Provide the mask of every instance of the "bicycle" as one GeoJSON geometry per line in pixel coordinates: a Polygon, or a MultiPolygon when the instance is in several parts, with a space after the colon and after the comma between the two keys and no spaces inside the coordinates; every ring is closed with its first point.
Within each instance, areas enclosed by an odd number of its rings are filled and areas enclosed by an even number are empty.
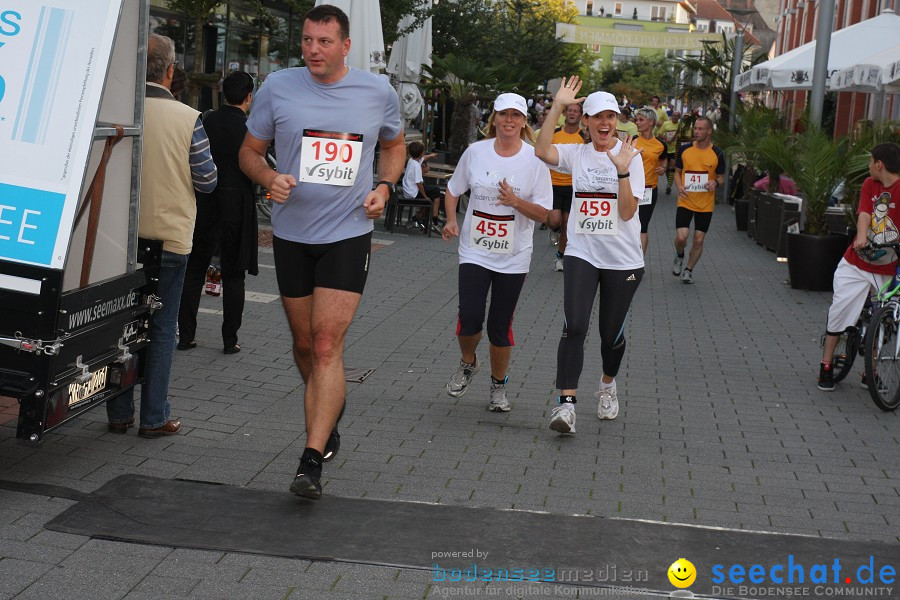
{"type": "MultiPolygon", "coordinates": [[[[855,326],[849,328],[841,335],[833,361],[835,383],[842,380],[850,373],[857,353],[864,357],[866,382],[872,400],[883,411],[894,411],[900,404],[900,293],[900,263],[894,275],[866,303],[855,326]]],[[[883,244],[870,244],[862,251],[870,253],[889,248],[900,256],[900,241],[883,244]]]]}
{"type": "MultiPolygon", "coordinates": [[[[271,218],[272,202],[271,196],[268,190],[259,184],[254,184],[253,189],[253,193],[256,207],[263,216],[271,218]]],[[[265,154],[266,161],[273,170],[276,169],[276,161],[273,147],[269,147],[265,154]]]]}
{"type": "MultiPolygon", "coordinates": [[[[832,361],[834,383],[839,383],[850,374],[857,355],[863,356],[863,342],[865,338],[868,325],[872,315],[873,297],[869,298],[864,306],[856,325],[848,328],[841,334],[832,361]]],[[[824,334],[821,341],[824,345],[824,334]]]]}

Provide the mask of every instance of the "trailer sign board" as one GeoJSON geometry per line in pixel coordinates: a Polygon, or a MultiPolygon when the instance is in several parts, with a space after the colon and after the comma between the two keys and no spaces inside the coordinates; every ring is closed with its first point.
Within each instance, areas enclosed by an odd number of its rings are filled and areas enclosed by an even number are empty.
{"type": "Polygon", "coordinates": [[[83,182],[122,0],[67,0],[63,2],[48,0],[4,0],[0,5],[0,167],[0,259],[57,269],[64,266],[83,182]]]}

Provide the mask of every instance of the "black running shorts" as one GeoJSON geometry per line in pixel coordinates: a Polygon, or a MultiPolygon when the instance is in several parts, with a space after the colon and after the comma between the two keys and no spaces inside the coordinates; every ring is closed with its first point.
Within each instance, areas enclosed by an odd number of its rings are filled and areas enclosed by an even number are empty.
{"type": "Polygon", "coordinates": [[[553,210],[559,210],[564,213],[569,213],[571,209],[573,190],[573,186],[552,186],[553,200],[553,210]]]}
{"type": "Polygon", "coordinates": [[[316,287],[335,289],[362,294],[366,283],[371,250],[371,232],[364,235],[328,244],[307,244],[284,240],[277,237],[272,238],[277,281],[280,294],[285,297],[298,298],[311,295],[316,287]]]}
{"type": "Polygon", "coordinates": [[[652,200],[650,204],[638,206],[639,218],[641,226],[640,232],[646,234],[648,231],[649,223],[658,200],[658,188],[652,188],[652,200]]]}
{"type": "Polygon", "coordinates": [[[707,232],[710,226],[712,216],[713,212],[696,212],[683,207],[677,207],[675,223],[676,229],[681,228],[690,228],[692,219],[694,222],[695,231],[707,232]]]}

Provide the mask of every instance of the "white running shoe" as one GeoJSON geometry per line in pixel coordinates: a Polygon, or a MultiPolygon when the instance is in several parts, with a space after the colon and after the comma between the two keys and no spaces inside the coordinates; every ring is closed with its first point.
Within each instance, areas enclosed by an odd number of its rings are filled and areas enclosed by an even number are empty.
{"type": "Polygon", "coordinates": [[[594,394],[598,399],[598,409],[597,413],[599,419],[613,420],[617,417],[619,409],[616,388],[606,388],[600,390],[594,394]]]}
{"type": "Polygon", "coordinates": [[[679,256],[676,252],[673,263],[673,268],[672,273],[676,276],[681,275],[682,271],[684,256],[679,256]]]}
{"type": "Polygon", "coordinates": [[[549,424],[549,428],[562,434],[576,434],[575,426],[576,418],[575,405],[571,403],[561,403],[551,411],[551,419],[549,424]]]}
{"type": "Polygon", "coordinates": [[[508,412],[511,410],[511,406],[507,398],[506,384],[508,380],[508,376],[502,383],[497,383],[491,382],[490,395],[490,402],[488,406],[488,410],[494,412],[508,412]]]}
{"type": "Polygon", "coordinates": [[[554,261],[554,271],[558,272],[562,272],[564,269],[563,259],[561,257],[557,256],[554,261]]]}
{"type": "Polygon", "coordinates": [[[469,364],[461,360],[458,369],[451,377],[446,386],[447,391],[450,396],[459,397],[465,394],[469,385],[479,368],[477,357],[474,364],[469,364]]]}
{"type": "Polygon", "coordinates": [[[688,269],[684,269],[682,273],[682,284],[693,284],[693,277],[692,270],[688,269]]]}

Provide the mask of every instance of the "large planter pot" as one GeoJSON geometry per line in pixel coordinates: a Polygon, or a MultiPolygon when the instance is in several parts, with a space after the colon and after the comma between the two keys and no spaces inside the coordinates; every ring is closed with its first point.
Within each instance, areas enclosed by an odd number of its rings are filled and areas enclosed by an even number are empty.
{"type": "Polygon", "coordinates": [[[803,233],[787,235],[787,252],[789,276],[792,288],[796,289],[814,291],[831,291],[834,272],[847,247],[847,235],[826,235],[820,236],[803,233]]]}
{"type": "Polygon", "coordinates": [[[748,236],[752,239],[757,239],[757,229],[758,207],[760,196],[756,190],[751,190],[744,196],[748,201],[748,209],[747,232],[748,236]]]}
{"type": "Polygon", "coordinates": [[[736,227],[737,231],[747,231],[748,226],[749,210],[750,201],[745,198],[736,198],[734,203],[736,227]]]}

